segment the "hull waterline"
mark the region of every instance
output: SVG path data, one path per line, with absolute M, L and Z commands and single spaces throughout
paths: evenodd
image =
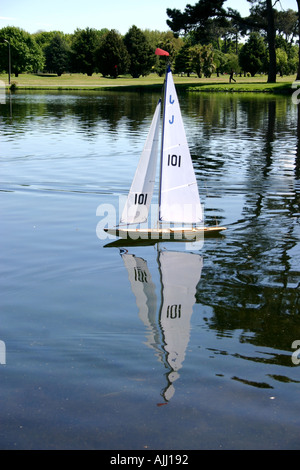
M 218 234 L 226 229 L 226 227 L 216 226 L 211 227 L 182 228 L 126 228 L 122 228 L 118 227 L 114 228 L 105 228 L 104 231 L 109 234 L 125 239 L 130 239 L 135 240 L 139 239 L 144 240 L 150 239 L 151 240 L 196 240 L 208 235 Z

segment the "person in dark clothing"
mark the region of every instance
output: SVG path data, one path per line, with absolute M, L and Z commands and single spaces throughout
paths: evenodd
M 235 83 L 236 81 L 233 77 L 234 74 L 233 70 L 231 70 L 230 75 L 229 83 L 230 82 L 231 83 L 232 79 Z

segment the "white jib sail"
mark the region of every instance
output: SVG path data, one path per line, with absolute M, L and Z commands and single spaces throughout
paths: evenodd
M 157 160 L 159 137 L 160 114 L 161 108 L 161 100 L 159 100 L 152 121 L 150 128 L 136 171 L 120 221 L 121 224 L 136 224 L 144 222 L 147 220 L 152 197 L 153 193 L 155 180 Z
M 165 101 L 162 150 L 161 172 L 160 205 L 160 221 L 180 223 L 201 223 L 203 218 L 197 183 L 187 141 L 183 123 L 178 99 L 171 71 L 169 67 L 166 77 Z

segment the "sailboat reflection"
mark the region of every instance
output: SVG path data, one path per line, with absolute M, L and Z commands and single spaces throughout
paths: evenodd
M 135 295 L 140 317 L 147 329 L 148 333 L 146 344 L 156 351 L 159 361 L 163 363 L 168 370 L 166 374 L 167 384 L 161 393 L 164 399 L 166 404 L 173 396 L 175 391 L 174 383 L 179 377 L 179 371 L 182 366 L 190 336 L 190 322 L 195 301 L 196 288 L 201 276 L 203 257 L 193 253 L 158 250 L 157 260 L 160 279 L 160 288 L 161 302 L 157 313 L 158 300 L 156 293 L 156 288 L 151 276 L 146 260 L 131 254 L 126 250 L 121 250 L 121 255 L 127 270 L 132 290 Z

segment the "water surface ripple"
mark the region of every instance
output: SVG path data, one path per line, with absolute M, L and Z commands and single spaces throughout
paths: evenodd
M 171 244 L 119 248 L 106 246 L 110 241 L 97 238 L 98 207 L 105 204 L 118 208 L 118 198 L 127 194 L 158 98 L 154 92 L 18 92 L 0 106 L 1 278 L 0 350 L 0 447 L 7 449 L 299 449 L 300 414 L 299 403 L 300 367 L 297 350 L 300 346 L 299 290 L 300 276 L 300 125 L 297 108 L 289 97 L 221 94 L 178 93 L 207 224 L 219 224 L 229 227 L 224 236 L 205 240 L 200 250 Z

